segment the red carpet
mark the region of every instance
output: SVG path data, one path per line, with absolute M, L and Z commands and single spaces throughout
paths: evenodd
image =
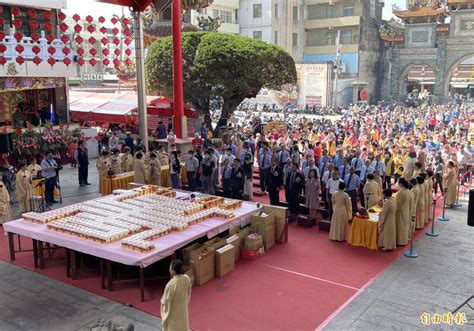
M 337 310 L 399 257 L 408 248 L 404 247 L 392 252 L 377 252 L 330 241 L 326 232 L 319 232 L 316 228 L 306 229 L 291 223 L 289 233 L 289 242 L 285 244 L 278 244 L 257 261 L 238 261 L 235 271 L 221 278 L 216 278 L 204 285 L 194 287 L 190 307 L 190 323 L 193 330 L 314 330 Z M 65 277 L 65 262 L 63 250 L 58 250 L 51 259 L 46 259 L 46 269 L 40 272 L 47 276 L 101 295 L 122 303 L 128 303 L 141 310 L 159 316 L 159 302 L 164 286 L 164 281 L 146 281 L 146 302 L 140 303 L 138 281 L 114 283 L 114 291 L 101 290 L 98 270 L 79 270 L 79 279 L 74 281 Z M 33 270 L 32 252 L 17 254 L 16 265 Z M 7 236 L 0 236 L 0 259 L 9 262 Z M 24 238 L 22 248 L 25 249 L 32 244 Z M 418 231 L 417 237 L 430 228 L 427 226 L 424 231 Z

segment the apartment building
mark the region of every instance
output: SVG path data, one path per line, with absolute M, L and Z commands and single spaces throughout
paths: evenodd
M 262 40 L 268 43 L 272 43 L 280 46 L 288 51 L 293 57 L 297 63 L 303 62 L 303 51 L 305 40 L 304 17 L 304 0 L 241 0 L 238 15 L 240 26 L 240 34 L 250 38 Z
M 204 16 L 205 17 L 220 18 L 222 22 L 219 32 L 234 34 L 240 34 L 240 26 L 238 22 L 238 18 L 239 0 L 215 0 L 210 6 L 199 11 L 192 11 L 191 16 L 191 21 L 194 25 L 198 25 L 198 17 Z

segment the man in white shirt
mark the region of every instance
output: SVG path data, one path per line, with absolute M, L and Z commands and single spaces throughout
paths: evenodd
M 327 197 L 329 213 L 329 220 L 330 218 L 331 220 L 333 211 L 332 207 L 332 196 L 339 188 L 339 183 L 341 182 L 345 182 L 340 178 L 339 177 L 339 171 L 334 169 L 330 178 L 328 178 L 326 187 L 327 191 Z

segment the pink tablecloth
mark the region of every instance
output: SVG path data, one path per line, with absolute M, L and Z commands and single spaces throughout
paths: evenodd
M 177 250 L 197 239 L 204 236 L 211 238 L 222 232 L 227 230 L 236 225 L 244 226 L 250 223 L 250 215 L 257 211 L 256 205 L 243 202 L 243 207 L 235 211 L 236 218 L 228 220 L 213 218 L 192 226 L 181 232 L 173 232 L 170 234 L 153 241 L 155 248 L 151 253 L 142 253 L 133 251 L 122 247 L 120 241 L 108 244 L 101 244 L 85 239 L 53 231 L 47 229 L 46 225 L 29 223 L 21 219 L 3 224 L 5 231 L 25 236 L 30 238 L 49 243 L 101 258 L 127 265 L 146 267 L 166 257 L 171 255 Z

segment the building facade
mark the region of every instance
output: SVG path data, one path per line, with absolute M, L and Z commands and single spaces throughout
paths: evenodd
M 218 31 L 223 33 L 238 34 L 240 33 L 240 26 L 238 22 L 238 11 L 240 4 L 240 0 L 215 0 L 211 5 L 198 11 L 193 10 L 191 13 L 191 21 L 194 25 L 198 25 L 198 18 L 202 17 L 221 18 L 221 25 Z

